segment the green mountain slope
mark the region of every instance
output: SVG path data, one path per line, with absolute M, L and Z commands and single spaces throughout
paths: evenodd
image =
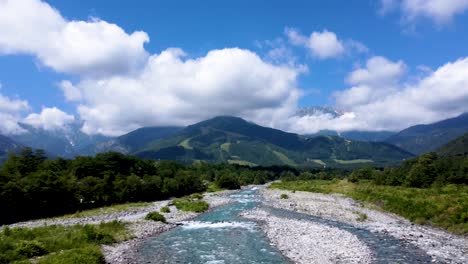
M 102 152 L 110 151 L 114 151 L 126 154 L 132 153 L 144 148 L 153 143 L 164 138 L 171 136 L 183 129 L 180 127 L 144 127 L 110 140 L 103 141 L 97 144 L 91 149 L 87 150 L 88 154 L 94 154 Z
M 4 162 L 6 159 L 8 155 L 8 153 L 13 152 L 15 153 L 20 151 L 24 146 L 22 144 L 18 143 L 7 137 L 2 135 L 0 135 L 0 164 Z
M 408 128 L 389 138 L 386 141 L 410 152 L 416 154 L 420 154 L 436 150 L 439 147 L 458 137 L 459 137 L 468 132 L 468 112 L 457 117 L 426 125 L 419 125 Z
M 311 138 L 306 138 L 299 135 L 257 125 L 236 117 L 223 116 L 204 121 L 190 126 L 169 137 L 150 144 L 146 147 L 133 153 L 141 158 L 154 159 L 170 159 L 188 163 L 198 160 L 203 160 L 211 162 L 224 162 L 254 165 L 273 165 L 278 164 L 308 166 L 339 166 L 362 165 L 363 163 L 382 164 L 396 163 L 413 156 L 411 154 L 388 143 L 362 142 L 354 141 L 332 136 L 322 136 Z
M 453 140 L 437 149 L 436 153 L 441 156 L 461 156 L 468 155 L 468 133 L 467 133 L 462 136 L 454 140 Z

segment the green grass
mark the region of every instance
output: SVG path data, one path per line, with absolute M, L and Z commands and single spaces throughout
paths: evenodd
M 226 190 L 222 188 L 221 188 L 214 182 L 209 182 L 207 188 L 206 192 L 216 192 Z
M 230 153 L 228 152 L 230 152 L 230 147 L 231 143 L 224 143 L 220 145 L 220 148 L 226 152 Z
M 288 195 L 283 193 L 283 194 L 280 195 L 280 199 L 287 199 L 290 197 Z
M 294 166 L 298 165 L 292 160 L 284 154 L 280 152 L 276 151 L 273 151 L 273 152 L 277 158 L 283 162 L 285 164 L 293 166 Z
M 229 159 L 228 162 L 230 164 L 236 164 L 246 166 L 253 166 L 251 167 L 258 166 L 256 165 L 258 164 L 247 161 L 243 160 L 239 160 Z
M 178 198 L 173 201 L 174 204 L 178 210 L 195 212 L 199 213 L 207 211 L 209 209 L 209 205 L 206 201 L 202 200 L 195 200 L 189 197 L 185 197 L 181 198 Z
M 171 211 L 169 207 L 167 206 L 165 206 L 161 208 L 160 211 L 160 212 L 165 213 L 170 213 Z
M 109 206 L 94 209 L 86 210 L 79 212 L 58 217 L 59 218 L 80 218 L 100 215 L 114 213 L 123 211 L 134 208 L 139 208 L 151 206 L 153 204 L 150 202 L 140 202 L 136 203 L 132 203 L 120 204 Z
M 26 264 L 28 259 L 41 256 L 46 256 L 41 258 L 39 263 L 102 263 L 102 255 L 99 249 L 99 245 L 112 243 L 125 240 L 131 237 L 124 223 L 115 221 L 108 223 L 102 223 L 98 225 L 50 226 L 39 227 L 30 229 L 26 228 L 11 228 L 5 227 L 0 233 L 0 263 L 11 263 L 17 261 L 22 261 Z
M 367 159 L 362 159 L 346 160 L 342 160 L 334 159 L 334 161 L 340 164 L 351 164 L 368 163 L 372 163 L 375 161 Z
M 387 211 L 398 214 L 417 224 L 428 224 L 443 228 L 451 232 L 458 234 L 468 234 L 468 186 L 462 185 L 449 185 L 437 188 L 413 188 L 397 186 L 379 186 L 367 182 L 357 183 L 352 183 L 344 181 L 332 181 L 312 180 L 310 181 L 302 181 L 280 182 L 273 183 L 270 188 L 304 191 L 323 193 L 339 193 L 344 194 L 354 199 L 368 203 L 374 204 Z
M 186 149 L 192 150 L 193 148 L 194 147 L 190 146 L 190 138 L 189 138 L 187 139 L 186 139 L 179 143 L 179 146 L 181 146 Z
M 311 161 L 322 166 L 326 166 L 326 163 L 319 159 L 311 159 L 313 160 L 309 160 Z
M 165 217 L 159 213 L 157 212 L 150 212 L 145 216 L 145 220 L 159 221 L 160 222 L 165 223 L 167 222 Z

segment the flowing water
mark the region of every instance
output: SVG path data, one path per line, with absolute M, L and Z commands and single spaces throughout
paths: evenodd
M 259 227 L 254 221 L 238 217 L 239 212 L 252 209 L 257 206 L 261 206 L 258 191 L 254 188 L 240 191 L 230 196 L 234 202 L 225 206 L 221 206 L 190 221 L 172 230 L 151 238 L 143 242 L 139 249 L 139 263 L 226 263 L 291 263 L 288 259 L 282 256 L 278 250 L 272 246 Z M 422 251 L 414 246 L 381 233 L 376 233 L 339 222 L 327 220 L 305 214 L 275 208 L 268 206 L 262 207 L 277 217 L 310 221 L 342 229 L 354 234 L 370 248 L 376 263 L 430 263 L 431 259 Z

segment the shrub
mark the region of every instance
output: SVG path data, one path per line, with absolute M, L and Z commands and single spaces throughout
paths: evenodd
M 286 194 L 281 194 L 280 197 L 280 199 L 287 199 L 290 197 Z
M 91 225 L 86 225 L 83 227 L 83 231 L 86 237 L 86 241 L 99 244 L 109 244 L 115 242 L 115 240 L 111 234 L 107 233 L 102 230 L 98 230 L 95 226 Z
M 37 263 L 42 264 L 85 264 L 83 263 L 90 264 L 99 264 L 104 263 L 104 258 L 101 252 L 97 246 L 93 246 L 86 247 L 68 250 L 63 251 L 57 254 L 50 255 L 43 258 Z
M 195 193 L 189 196 L 191 197 L 189 198 L 196 199 L 200 200 L 204 198 L 205 197 L 201 194 L 199 193 Z
M 146 220 L 158 221 L 161 222 L 166 223 L 166 220 L 164 216 L 157 212 L 152 212 L 148 213 L 145 217 Z
M 190 211 L 199 213 L 204 212 L 209 209 L 209 205 L 206 201 L 200 200 L 194 201 L 187 198 L 180 198 L 174 200 L 174 205 L 175 205 L 177 209 L 184 211 Z
M 169 213 L 170 212 L 170 208 L 167 206 L 165 206 L 161 208 L 160 211 L 160 212 L 165 213 Z
M 20 241 L 17 246 L 16 250 L 18 254 L 26 257 L 29 258 L 37 256 L 41 256 L 47 253 L 47 251 L 43 243 L 40 242 L 35 240 L 30 240 L 32 241 Z

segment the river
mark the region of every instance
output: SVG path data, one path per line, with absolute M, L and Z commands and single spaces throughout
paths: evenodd
M 431 263 L 431 258 L 418 248 L 408 243 L 396 239 L 386 234 L 376 233 L 339 222 L 327 220 L 304 214 L 263 205 L 259 202 L 261 198 L 256 188 L 249 188 L 230 195 L 230 197 L 234 202 L 201 215 L 190 221 L 185 222 L 180 226 L 162 234 L 148 239 L 141 244 L 138 250 L 139 254 L 139 263 L 234 263 L 290 263 L 268 240 L 257 223 L 251 220 L 245 219 L 238 216 L 240 212 L 260 206 L 274 215 L 283 218 L 300 219 L 335 227 L 345 230 L 355 235 L 371 249 L 373 257 L 375 263 Z

